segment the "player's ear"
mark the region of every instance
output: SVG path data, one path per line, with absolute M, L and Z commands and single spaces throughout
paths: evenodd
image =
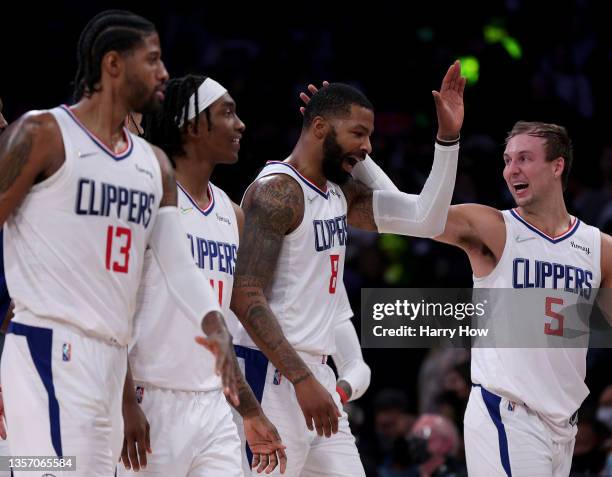
M 187 136 L 196 138 L 200 136 L 203 130 L 207 130 L 207 122 L 204 118 L 200 118 L 196 127 L 195 119 L 187 122 L 186 126 L 186 132 Z
M 553 173 L 555 177 L 556 178 L 560 178 L 562 175 L 565 168 L 565 159 L 561 156 L 559 156 L 552 161 L 553 165 Z
M 329 123 L 326 119 L 321 116 L 316 116 L 311 123 L 310 128 L 317 139 L 323 140 L 326 136 L 330 127 Z

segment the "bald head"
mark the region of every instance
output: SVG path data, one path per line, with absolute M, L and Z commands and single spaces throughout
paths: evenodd
M 430 414 L 424 414 L 417 419 L 410 433 L 413 436 L 422 438 L 428 440 L 428 450 L 433 455 L 445 456 L 450 455 L 456 455 L 459 444 L 459 436 L 455 425 L 447 418 L 440 415 Z

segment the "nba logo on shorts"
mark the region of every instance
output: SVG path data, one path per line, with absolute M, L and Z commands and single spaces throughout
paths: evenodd
M 136 400 L 138 404 L 142 403 L 144 392 L 144 388 L 141 386 L 137 386 L 136 389 Z
M 514 411 L 516 402 L 510 401 L 508 403 L 508 411 Z
M 62 347 L 62 357 L 63 361 L 70 361 L 71 357 L 71 345 L 68 343 L 64 343 Z
M 278 385 L 280 384 L 282 375 L 278 369 L 275 369 L 273 381 L 273 384 Z

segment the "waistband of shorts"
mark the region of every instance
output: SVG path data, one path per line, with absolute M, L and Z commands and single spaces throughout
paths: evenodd
M 312 364 L 327 364 L 328 355 L 322 354 L 315 354 L 307 352 L 301 351 L 295 351 L 302 359 L 305 363 Z
M 295 351 L 305 363 L 310 364 L 327 364 L 328 355 L 324 354 L 318 354 L 297 350 Z M 257 356 L 257 359 L 267 359 L 262 351 L 256 348 L 253 348 L 241 345 L 234 345 L 238 357 L 246 358 L 248 354 L 248 356 Z
M 66 331 L 87 338 L 102 342 L 111 346 L 123 349 L 128 347 L 121 344 L 116 340 L 109 336 L 104 336 L 94 333 L 87 332 L 72 324 L 53 318 L 41 317 L 28 312 L 20 312 L 11 320 L 11 324 L 14 323 L 29 326 L 53 330 L 57 329 Z M 10 323 L 7 333 L 11 332 Z
M 534 411 L 530 409 L 528 405 L 523 402 L 519 401 L 500 395 L 494 393 L 488 390 L 481 385 L 473 382 L 472 387 L 477 387 L 492 395 L 508 401 L 509 406 L 513 407 L 517 405 L 522 406 L 531 411 L 534 412 Z M 578 410 L 576 410 L 568 419 L 567 421 L 570 426 L 575 426 L 578 421 Z
M 221 393 L 222 389 L 220 386 L 212 387 L 208 389 L 194 390 L 173 388 L 155 385 L 146 381 L 141 380 L 134 378 L 133 382 L 136 388 L 141 388 L 145 389 L 156 390 L 169 393 L 173 393 L 185 395 L 207 395 L 218 392 Z

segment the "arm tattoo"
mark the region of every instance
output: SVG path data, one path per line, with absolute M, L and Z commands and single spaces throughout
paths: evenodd
M 304 199 L 301 187 L 289 176 L 280 174 L 260 179 L 254 184 L 244 200 L 245 223 L 241 245 L 239 249 L 233 289 L 232 308 L 255 343 L 277 368 L 293 383 L 310 377 L 310 371 L 286 339 L 278 322 L 267 302 L 264 290 L 274 273 L 285 234 L 299 224 L 303 216 Z
M 349 179 L 347 183 L 342 186 L 348 205 L 348 221 L 349 225 L 365 230 L 374 231 L 378 230 L 374 219 L 373 208 L 373 191 L 362 183 L 353 179 Z
M 14 182 L 21 174 L 30 157 L 33 143 L 33 128 L 37 125 L 26 125 L 24 124 L 16 130 L 14 136 L 7 132 L 2 135 L 6 136 L 0 142 L 0 193 L 4 193 L 12 186 Z
M 240 404 L 238 406 L 234 406 L 241 416 L 244 418 L 258 414 L 262 412 L 260 405 L 255 396 L 251 388 L 246 381 L 241 371 L 238 368 L 237 373 L 239 377 L 238 386 L 238 395 Z M 236 368 L 238 365 L 236 361 Z

